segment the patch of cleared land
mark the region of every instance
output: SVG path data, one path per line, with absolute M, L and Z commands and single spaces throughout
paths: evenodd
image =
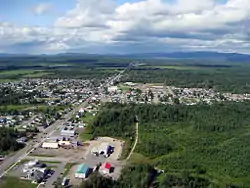
M 36 184 L 32 184 L 30 181 L 26 180 L 20 180 L 22 179 L 15 177 L 8 176 L 4 177 L 2 181 L 0 183 L 0 188 L 36 188 L 37 186 Z

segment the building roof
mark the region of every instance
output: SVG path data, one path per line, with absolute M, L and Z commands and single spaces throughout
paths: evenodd
M 107 162 L 106 162 L 102 164 L 102 168 L 110 170 L 111 166 L 111 164 Z
M 89 168 L 86 164 L 80 164 L 77 168 L 76 173 L 80 173 L 84 174 L 88 172 Z

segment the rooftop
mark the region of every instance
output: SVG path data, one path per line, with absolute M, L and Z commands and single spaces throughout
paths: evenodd
M 90 169 L 89 168 L 86 164 L 80 164 L 77 168 L 76 173 L 84 173 L 82 174 L 86 173 L 88 173 L 86 172 Z

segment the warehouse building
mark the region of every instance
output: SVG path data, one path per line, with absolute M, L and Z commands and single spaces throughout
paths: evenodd
M 45 142 L 42 144 L 42 148 L 49 149 L 58 149 L 59 148 L 59 144 L 56 142 Z
M 78 178 L 83 179 L 87 178 L 90 172 L 90 168 L 85 164 L 80 164 L 77 168 L 76 172 L 75 173 L 75 178 Z

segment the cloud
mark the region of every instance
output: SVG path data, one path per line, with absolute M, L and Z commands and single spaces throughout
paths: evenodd
M 249 45 L 250 31 L 250 11 L 249 0 L 184 0 L 177 0 L 172 2 L 163 0 L 142 0 L 135 2 L 120 4 L 112 0 L 77 0 L 75 8 L 69 11 L 64 15 L 58 18 L 52 27 L 48 28 L 36 27 L 18 27 L 9 23 L 0 23 L 0 36 L 1 46 L 6 46 L 11 45 L 14 49 L 15 44 L 24 44 L 33 46 L 36 44 L 41 46 L 35 50 L 42 49 L 42 53 L 47 52 L 75 51 L 84 52 L 92 52 L 96 53 L 101 52 L 117 52 L 121 53 L 132 52 L 155 51 L 196 50 L 213 50 L 217 51 L 221 50 L 226 51 L 229 49 L 240 52 L 250 53 Z M 37 14 L 42 14 L 52 8 L 48 4 L 37 7 Z
M 33 8 L 33 12 L 37 15 L 41 15 L 50 11 L 53 9 L 53 5 L 49 3 L 41 3 L 37 5 Z

